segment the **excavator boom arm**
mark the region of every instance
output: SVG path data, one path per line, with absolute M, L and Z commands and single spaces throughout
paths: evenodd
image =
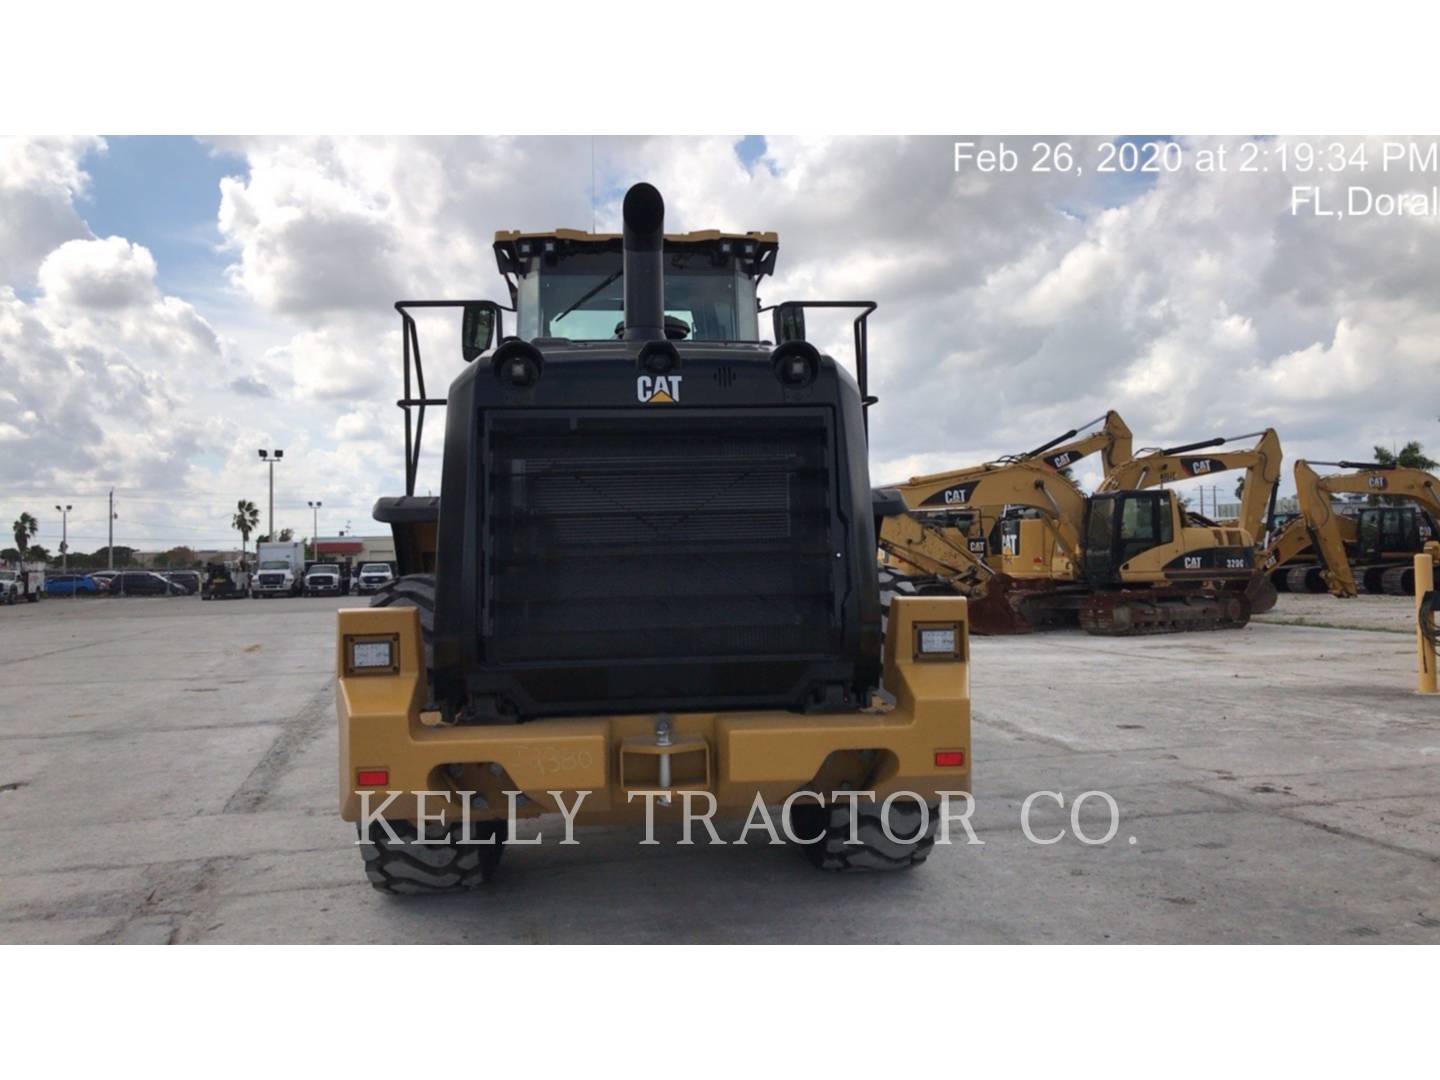
M 1282 455 L 1278 434 L 1272 429 L 1266 429 L 1253 448 L 1203 455 L 1182 452 L 1195 447 L 1179 448 L 1134 457 L 1110 472 L 1097 491 L 1136 490 L 1236 470 L 1245 470 L 1239 522 L 1241 528 L 1258 538 L 1264 534 L 1279 481 Z M 1210 445 L 1218 445 L 1225 440 L 1216 440 Z

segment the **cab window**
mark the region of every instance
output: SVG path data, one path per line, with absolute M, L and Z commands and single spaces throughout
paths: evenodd
M 1144 493 L 1124 496 L 1120 517 L 1121 563 L 1160 544 L 1173 542 L 1173 527 L 1170 515 L 1170 493 Z

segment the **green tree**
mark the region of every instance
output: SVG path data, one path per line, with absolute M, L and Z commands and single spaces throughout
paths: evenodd
M 198 565 L 199 559 L 195 551 L 188 546 L 180 545 L 168 550 L 160 555 L 160 561 L 167 567 L 173 569 L 190 569 Z
M 52 557 L 49 551 L 41 545 L 31 545 L 26 548 L 25 559 L 45 563 L 51 562 Z
M 19 550 L 15 548 L 5 548 L 0 550 L 0 563 L 8 563 L 19 562 L 22 558 Z
M 112 562 L 111 555 L 113 550 L 113 565 L 119 569 L 130 565 L 134 562 L 135 548 L 123 545 L 115 545 L 113 549 L 104 547 L 97 549 L 92 557 L 95 567 L 109 566 Z
M 281 542 L 291 542 L 294 538 L 293 529 L 289 528 L 285 528 L 279 531 L 278 540 Z
M 29 542 L 38 532 L 38 523 L 34 517 L 27 512 L 22 512 L 12 525 L 13 533 L 21 558 L 25 557 Z
M 242 535 L 242 565 L 245 560 L 246 547 L 250 534 L 257 528 L 260 517 L 258 509 L 252 501 L 243 499 L 237 501 L 237 509 L 232 518 L 231 526 Z
M 1437 462 L 1424 454 L 1422 444 L 1416 440 L 1410 440 L 1396 453 L 1378 445 L 1374 447 L 1375 461 L 1383 465 L 1391 465 L 1430 471 L 1436 468 Z

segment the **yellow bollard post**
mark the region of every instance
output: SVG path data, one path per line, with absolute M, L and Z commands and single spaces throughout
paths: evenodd
M 1433 642 L 1435 623 L 1434 611 L 1430 612 L 1427 621 L 1422 610 L 1425 598 L 1434 591 L 1434 561 L 1428 550 L 1414 557 L 1415 598 L 1416 602 L 1418 670 L 1417 675 L 1417 693 L 1432 694 L 1437 692 L 1436 652 Z

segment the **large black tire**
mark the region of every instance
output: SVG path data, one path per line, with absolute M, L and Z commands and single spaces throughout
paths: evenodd
M 891 603 L 896 595 L 911 596 L 922 595 L 924 586 L 934 579 L 914 577 L 892 567 L 881 565 L 878 570 L 878 580 L 882 620 L 882 636 L 887 630 Z
M 417 845 L 411 842 L 418 836 L 413 823 L 391 820 L 390 827 L 403 843 L 394 845 L 382 823 L 371 823 L 368 841 L 360 845 L 366 876 L 375 889 L 388 894 L 425 895 L 463 892 L 480 887 L 495 873 L 503 853 L 509 827 L 504 820 L 485 822 L 471 822 L 470 840 L 493 838 L 494 844 L 457 844 L 462 828 L 460 822 L 446 828 L 434 823 L 427 826 L 427 836 L 433 840 L 449 840 L 445 843 Z
M 392 606 L 411 607 L 418 608 L 423 638 L 426 669 L 431 669 L 433 660 L 432 647 L 436 587 L 434 573 L 406 575 L 388 583 L 371 598 L 369 607 L 387 607 Z
M 816 868 L 831 872 L 866 872 L 910 869 L 925 862 L 933 848 L 939 809 L 930 806 L 925 830 L 921 830 L 921 809 L 913 799 L 897 800 L 890 809 L 890 830 L 898 842 L 887 837 L 882 827 L 879 806 L 857 805 L 858 827 L 856 834 L 859 843 L 850 843 L 850 808 L 845 802 L 821 808 L 808 804 L 795 805 L 792 815 L 793 833 L 802 839 L 805 855 Z

